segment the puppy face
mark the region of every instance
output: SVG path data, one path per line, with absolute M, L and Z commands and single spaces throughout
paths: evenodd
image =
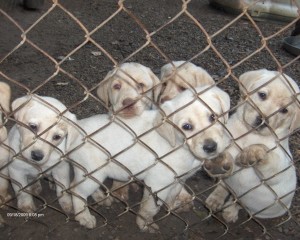
M 163 103 L 168 100 L 172 99 L 180 93 L 187 89 L 191 87 L 211 86 L 215 83 L 211 76 L 202 68 L 195 65 L 191 63 L 183 61 L 174 61 L 171 65 L 171 63 L 167 64 L 161 68 L 161 75 L 160 79 L 163 83 L 162 91 L 158 100 L 159 103 Z
M 97 91 L 99 98 L 104 101 L 106 105 L 111 105 L 114 112 L 120 116 L 125 118 L 129 118 L 134 116 L 139 115 L 146 109 L 150 108 L 159 90 L 153 87 L 159 83 L 158 79 L 152 71 L 148 68 L 140 64 L 136 63 L 123 63 L 119 69 L 109 72 L 106 77 L 100 85 Z
M 174 99 L 163 104 L 162 108 L 169 117 L 168 118 L 172 123 L 165 123 L 159 128 L 157 130 L 163 137 L 167 139 L 172 146 L 176 146 L 176 142 L 184 143 L 185 139 L 191 152 L 197 157 L 203 159 L 211 159 L 219 155 L 224 150 L 227 145 L 228 141 L 227 135 L 223 126 L 227 120 L 230 106 L 230 100 L 228 94 L 216 87 L 215 87 L 198 96 L 203 101 L 200 101 L 197 97 L 195 98 L 191 92 L 187 90 Z M 196 88 L 197 92 L 202 92 L 205 88 Z M 186 107 L 177 111 L 175 110 L 188 103 Z M 157 119 L 156 123 L 158 123 L 162 119 Z
M 292 130 L 291 128 L 297 128 L 299 124 L 299 107 L 296 102 L 296 98 L 293 96 L 294 92 L 299 93 L 299 89 L 297 85 L 290 77 L 281 75 L 277 72 L 265 70 L 258 70 L 245 73 L 240 78 L 241 83 L 245 86 L 246 90 L 250 95 L 246 103 L 241 106 L 243 109 L 243 120 L 249 128 L 256 128 L 256 131 L 263 135 L 268 135 L 272 133 L 272 131 L 278 132 Z M 245 89 L 241 89 L 244 96 L 246 94 Z M 270 81 L 271 79 L 275 80 Z
M 73 131 L 71 125 L 65 120 L 59 117 L 59 113 L 65 110 L 65 106 L 57 100 L 49 97 L 38 97 L 40 98 L 26 96 L 15 100 L 12 104 L 13 111 L 15 111 L 14 116 L 18 123 L 17 127 L 20 134 L 20 149 L 23 155 L 26 159 L 34 162 L 40 164 L 47 162 L 52 152 L 55 151 L 55 147 L 59 145 L 66 140 L 67 134 Z M 64 116 L 74 122 L 76 122 L 76 116 L 67 111 Z M 68 145 L 66 141 L 65 144 L 60 148 L 63 152 Z M 37 135 L 41 135 L 38 138 Z

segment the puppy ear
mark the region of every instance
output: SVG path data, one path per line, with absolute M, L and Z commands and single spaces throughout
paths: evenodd
M 202 68 L 198 67 L 197 67 L 196 71 L 193 71 L 193 75 L 195 80 L 195 87 L 198 86 L 203 86 L 207 85 L 210 86 L 215 84 L 215 82 L 211 76 L 209 75 L 207 71 Z
M 68 122 L 66 120 L 67 126 L 67 133 L 65 149 L 68 150 L 69 150 L 71 146 L 76 140 L 79 135 L 79 131 L 76 125 L 78 121 L 76 115 L 68 111 L 63 115 L 70 120 L 72 121 Z
M 18 108 L 25 103 L 31 101 L 30 98 L 30 96 L 25 96 L 18 98 L 12 102 L 12 111 L 17 111 L 15 112 L 14 113 L 14 118 L 17 120 L 22 122 L 25 114 L 28 110 L 28 107 L 32 104 L 27 104 L 23 106 L 19 109 Z
M 242 95 L 243 96 L 247 94 L 247 90 L 250 90 L 252 85 L 264 75 L 268 70 L 264 69 L 260 69 L 260 70 L 249 71 L 245 73 L 244 73 L 239 77 L 240 85 L 240 92 Z
M 97 96 L 104 102 L 106 106 L 108 106 L 110 105 L 109 98 L 109 91 L 111 91 L 111 89 L 109 89 L 110 84 L 111 80 L 110 79 L 113 75 L 116 72 L 113 70 L 109 72 L 108 73 L 105 78 L 101 81 L 98 88 L 97 89 Z
M 160 134 L 158 135 L 160 135 L 167 140 L 172 147 L 175 147 L 176 145 L 176 141 L 175 130 L 174 126 L 167 121 L 163 122 L 163 118 L 159 111 L 154 121 L 154 126 L 160 126 L 158 125 L 162 125 L 155 130 Z M 172 112 L 173 107 L 172 106 L 170 103 L 171 102 L 167 102 L 162 105 L 162 109 L 164 110 L 166 114 Z M 167 118 L 171 121 L 173 120 L 173 114 L 172 117 Z
M 9 85 L 3 82 L 0 82 L 0 104 L 5 111 L 8 112 L 10 111 L 10 102 L 11 94 L 11 90 Z
M 223 114 L 224 112 L 228 112 L 227 113 L 223 115 L 224 119 L 224 123 L 226 124 L 228 120 L 229 116 L 230 102 L 230 98 L 228 94 L 224 91 L 217 87 L 216 87 L 214 88 L 213 88 L 215 92 L 216 90 L 216 96 L 220 103 Z

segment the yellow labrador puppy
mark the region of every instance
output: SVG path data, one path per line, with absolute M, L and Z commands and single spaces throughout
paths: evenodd
M 141 114 L 146 109 L 151 109 L 160 90 L 159 80 L 150 68 L 135 62 L 121 63 L 121 65 L 108 73 L 104 80 L 100 84 L 97 90 L 98 97 L 104 102 L 106 106 L 111 108 L 112 112 L 123 118 L 131 118 Z M 128 200 L 128 186 L 121 182 L 115 181 L 113 183 L 112 189 L 114 196 L 125 201 Z M 93 197 L 97 202 L 102 203 L 100 193 L 94 192 Z M 111 205 L 112 198 L 108 201 L 106 201 L 106 205 Z M 138 186 L 132 185 L 136 188 Z
M 212 77 L 208 74 L 206 70 L 192 63 L 184 61 L 174 61 L 165 65 L 161 69 L 161 74 L 160 79 L 162 83 L 162 89 L 159 96 L 158 102 L 161 103 L 172 99 L 185 90 L 192 87 L 211 86 L 215 84 L 215 82 Z
M 12 182 L 13 188 L 17 197 L 18 208 L 26 212 L 33 212 L 36 208 L 31 193 L 38 195 L 41 189 L 39 185 L 39 176 L 43 171 L 52 176 L 56 184 L 56 191 L 60 205 L 65 212 L 71 212 L 72 208 L 72 203 L 71 196 L 63 190 L 68 189 L 70 184 L 69 165 L 62 157 L 65 153 L 72 140 L 69 136 L 75 136 L 75 128 L 73 125 L 77 120 L 75 115 L 66 110 L 66 107 L 59 101 L 53 98 L 34 95 L 19 98 L 13 101 L 12 108 L 17 123 L 13 127 L 9 133 L 9 141 L 10 147 L 15 151 L 11 155 L 11 159 L 9 165 L 9 172 Z
M 300 126 L 300 118 L 299 93 L 299 88 L 295 82 L 288 76 L 275 71 L 270 71 L 263 69 L 244 73 L 240 76 L 241 90 L 243 104 L 238 107 L 237 111 L 229 120 L 227 126 L 235 141 L 236 145 L 231 146 L 228 151 L 234 159 L 234 171 L 232 175 L 224 179 L 224 182 L 216 188 L 214 192 L 206 199 L 206 204 L 213 210 L 223 209 L 223 217 L 228 222 L 235 222 L 238 218 L 238 213 L 241 205 L 252 216 L 260 218 L 272 218 L 280 216 L 286 213 L 290 207 L 296 188 L 296 175 L 295 168 L 289 146 L 289 134 L 294 130 Z M 237 199 L 239 204 L 235 203 L 231 197 L 228 202 L 224 204 L 225 200 L 229 194 L 224 185 L 227 185 Z M 214 170 L 208 166 L 208 171 Z
M 177 207 L 175 201 L 183 186 L 184 182 L 200 168 L 204 159 L 214 158 L 223 151 L 228 142 L 223 125 L 227 121 L 230 104 L 229 95 L 219 88 L 215 87 L 198 96 L 188 90 L 172 100 L 165 103 L 161 106 L 164 112 L 157 110 L 145 110 L 141 115 L 130 118 L 112 118 L 107 114 L 97 115 L 79 121 L 79 125 L 85 132 L 71 148 L 78 147 L 69 156 L 77 163 L 74 164 L 73 203 L 75 214 L 75 218 L 82 225 L 88 228 L 95 228 L 97 219 L 91 215 L 87 205 L 87 197 L 99 190 L 99 185 L 103 186 L 103 182 L 107 177 L 121 181 L 126 181 L 134 177 L 145 183 L 143 198 L 137 218 L 137 224 L 142 231 L 156 231 L 158 227 L 153 221 L 153 217 L 158 213 L 160 206 L 165 203 L 168 208 L 172 210 Z M 89 134 L 89 138 L 82 146 L 82 139 Z M 196 88 L 197 92 L 202 92 L 204 88 Z M 106 194 L 102 193 L 104 199 Z
M 9 157 L 9 152 L 7 136 L 7 132 L 6 128 L 3 124 L 3 111 L 5 112 L 9 112 L 10 110 L 10 103 L 11 91 L 9 85 L 3 82 L 0 82 L 0 103 L 1 107 L 0 114 L 0 165 L 0 206 L 4 203 L 9 199 L 10 199 L 10 195 L 8 193 L 8 188 L 9 184 L 8 177 L 8 170 L 7 165 Z M 0 214 L 0 224 L 1 226 L 4 222 Z

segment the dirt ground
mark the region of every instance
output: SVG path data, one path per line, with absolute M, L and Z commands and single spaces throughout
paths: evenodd
M 163 208 L 156 218 L 160 227 L 160 233 L 156 234 L 141 233 L 135 223 L 135 212 L 141 197 L 141 192 L 131 192 L 129 204 L 117 202 L 110 208 L 93 205 L 97 219 L 97 229 L 87 230 L 74 221 L 73 216 L 66 215 L 60 210 L 54 191 L 50 190 L 47 181 L 43 181 L 43 193 L 34 200 L 39 207 L 39 217 L 26 218 L 22 217 L 8 217 L 7 213 L 17 212 L 15 199 L 0 211 L 6 222 L 5 226 L 1 229 L 0 239 L 110 239 L 114 240 L 163 239 L 231 239 L 300 239 L 300 193 L 297 189 L 291 209 L 292 216 L 269 220 L 249 219 L 243 210 L 237 223 L 226 225 L 219 214 L 212 216 L 203 204 L 215 182 L 201 171 L 186 182 L 190 192 L 195 196 L 194 209 L 186 213 L 168 213 Z M 116 62 L 136 61 L 149 67 L 158 75 L 161 67 L 170 60 L 189 60 L 207 70 L 225 91 L 229 93 L 234 107 L 239 97 L 237 85 L 232 76 L 224 78 L 228 74 L 226 65 L 211 48 L 201 53 L 207 45 L 206 36 L 188 15 L 192 15 L 211 36 L 233 20 L 235 16 L 211 7 L 206 0 L 193 0 L 188 4 L 187 13 L 182 14 L 173 22 L 157 31 L 180 12 L 182 8 L 182 0 L 125 0 L 124 5 L 141 23 L 137 24 L 131 16 L 123 10 L 91 35 L 92 39 L 105 49 Z M 8 82 L 12 88 L 12 100 L 33 90 L 37 94 L 56 97 L 69 107 L 79 102 L 72 110 L 80 118 L 87 117 L 106 110 L 92 97 L 85 99 L 85 87 L 94 93 L 95 88 L 114 64 L 104 51 L 100 51 L 92 42 L 88 42 L 61 64 L 61 68 L 70 74 L 56 71 L 55 62 L 26 42 L 0 63 L 0 81 Z M 238 76 L 245 71 L 262 68 L 274 70 L 291 62 L 295 57 L 286 52 L 282 47 L 282 39 L 291 34 L 293 24 L 287 30 L 277 33 L 289 23 L 261 21 L 256 22 L 259 32 L 250 21 L 243 18 L 230 25 L 212 38 L 212 43 L 224 59 L 232 67 L 232 74 Z M 58 62 L 84 42 L 86 33 L 69 15 L 57 6 L 26 34 L 26 38 Z M 114 0 L 76 0 L 61 0 L 60 4 L 82 23 L 87 31 L 92 31 L 118 10 L 118 1 Z M 11 50 L 21 42 L 21 31 L 0 12 L 0 59 L 4 58 Z M 51 8 L 51 2 L 47 0 L 40 11 L 29 11 L 17 6 L 5 10 L 25 31 Z M 300 172 L 299 133 L 295 133 L 291 138 L 291 146 L 298 173 Z M 300 64 L 299 59 L 285 67 L 283 71 L 300 83 Z M 237 66 L 234 66 L 262 46 L 261 37 L 273 36 L 265 48 Z M 151 39 L 160 51 L 150 44 L 141 49 L 147 41 L 144 29 L 151 33 L 156 32 Z M 7 126 L 11 126 L 12 122 L 8 121 Z M 2 75 L 9 77 L 10 81 Z

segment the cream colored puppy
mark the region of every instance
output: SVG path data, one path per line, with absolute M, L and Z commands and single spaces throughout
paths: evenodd
M 150 68 L 134 62 L 122 63 L 119 67 L 109 72 L 98 88 L 97 93 L 98 97 L 104 102 L 106 106 L 111 106 L 112 112 L 124 118 L 130 118 L 141 114 L 146 109 L 152 108 L 154 102 L 160 92 L 159 80 Z M 114 181 L 112 188 L 114 196 L 125 201 L 128 200 L 128 186 L 122 187 L 125 183 Z M 96 192 L 95 192 L 92 197 L 97 201 L 101 202 L 101 194 Z M 113 199 L 111 198 L 106 204 L 110 204 Z
M 160 107 L 164 110 L 163 114 L 158 110 L 146 110 L 141 115 L 130 118 L 112 118 L 107 114 L 98 115 L 78 121 L 80 126 L 85 132 L 72 147 L 73 148 L 82 143 L 82 138 L 88 135 L 89 139 L 69 156 L 76 162 L 74 166 L 73 199 L 75 218 L 82 225 L 88 228 L 95 228 L 97 219 L 91 215 L 87 205 L 87 198 L 96 191 L 107 177 L 121 181 L 126 181 L 134 177 L 145 183 L 143 199 L 137 218 L 137 224 L 141 230 L 153 232 L 159 227 L 153 222 L 153 218 L 159 210 L 162 204 L 166 203 L 168 208 L 172 209 L 176 208 L 176 197 L 180 192 L 186 179 L 200 169 L 204 159 L 214 158 L 224 150 L 224 146 L 228 145 L 224 131 L 223 125 L 227 119 L 230 102 L 227 93 L 215 87 L 200 95 L 201 102 L 189 89 L 172 100 L 167 102 Z M 204 90 L 203 88 L 195 89 L 200 92 Z
M 158 101 L 160 103 L 170 100 L 177 96 L 180 93 L 189 88 L 194 87 L 207 86 L 211 86 L 215 84 L 215 82 L 211 76 L 207 72 L 207 71 L 202 68 L 197 66 L 192 63 L 184 61 L 174 61 L 165 65 L 161 69 L 161 74 L 160 79 L 163 85 Z
M 229 194 L 224 187 L 224 182 L 232 191 L 240 203 L 250 215 L 260 218 L 272 218 L 280 216 L 286 213 L 290 207 L 295 192 L 296 184 L 296 174 L 288 141 L 289 134 L 294 130 L 300 126 L 300 107 L 296 95 L 299 94 L 299 88 L 295 82 L 288 76 L 275 71 L 270 71 L 263 69 L 244 73 L 240 76 L 242 100 L 246 100 L 245 103 L 238 107 L 237 111 L 229 120 L 227 127 L 231 133 L 237 144 L 232 146 L 228 151 L 235 160 L 234 169 L 234 173 L 227 178 L 224 178 L 223 186 L 219 185 L 206 201 L 207 205 L 213 210 L 223 209 L 223 217 L 228 222 L 235 222 L 238 218 L 238 214 L 240 206 L 232 201 L 232 197 L 224 206 L 225 199 Z
M 7 165 L 9 156 L 9 152 L 7 136 L 7 132 L 6 128 L 3 124 L 3 111 L 5 112 L 9 112 L 10 110 L 10 103 L 11 91 L 9 85 L 3 82 L 0 82 L 0 103 L 1 107 L 0 114 L 0 165 L 0 172 L 1 176 L 0 177 L 0 206 L 10 199 L 10 195 L 8 193 L 8 188 L 9 184 L 8 177 L 8 170 Z M 2 225 L 4 221 L 0 214 L 0 225 Z
M 71 196 L 64 190 L 69 188 L 70 182 L 69 167 L 69 163 L 62 158 L 72 140 L 69 135 L 75 136 L 75 129 L 71 123 L 76 123 L 76 116 L 68 111 L 66 111 L 66 107 L 59 101 L 53 98 L 34 95 L 32 96 L 26 96 L 16 99 L 12 104 L 12 108 L 17 124 L 13 127 L 9 133 L 9 141 L 10 147 L 16 152 L 10 156 L 9 173 L 11 178 L 14 191 L 17 196 L 18 208 L 26 212 L 32 212 L 36 209 L 33 200 L 32 195 L 28 192 L 32 192 L 38 195 L 41 189 L 39 185 L 39 176 L 43 171 L 52 176 L 56 184 L 56 191 L 60 205 L 64 211 L 71 212 L 72 208 L 72 203 Z
M 120 66 L 109 72 L 105 78 L 100 84 L 97 90 L 97 95 L 107 106 L 111 106 L 113 112 L 120 116 L 124 118 L 130 118 L 134 116 L 139 115 L 146 109 L 150 109 L 160 90 L 159 86 L 155 87 L 159 82 L 159 80 L 150 68 L 144 66 L 138 63 L 131 62 L 121 64 Z

